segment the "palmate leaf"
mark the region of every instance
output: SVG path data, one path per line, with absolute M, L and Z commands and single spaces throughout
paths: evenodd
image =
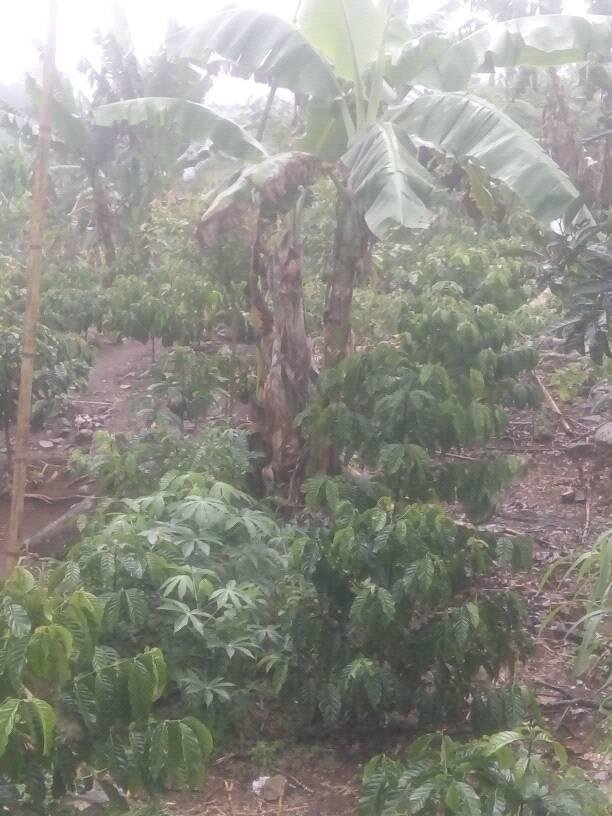
M 171 129 L 193 140 L 210 140 L 216 147 L 229 155 L 248 160 L 258 160 L 266 154 L 264 148 L 236 123 L 214 112 L 202 104 L 183 99 L 170 97 L 146 97 L 116 102 L 96 108 L 93 112 L 94 121 L 98 126 L 107 127 L 124 122 L 130 125 L 145 125 Z
M 272 14 L 240 9 L 229 9 L 214 15 L 200 26 L 179 31 L 168 40 L 168 47 L 172 57 L 200 62 L 213 52 L 239 66 L 245 73 L 263 81 L 273 83 L 279 87 L 325 99 L 333 99 L 339 95 L 338 84 L 332 67 L 297 28 L 286 21 Z
M 443 93 L 435 91 L 416 96 L 393 112 L 392 121 L 398 127 L 404 128 L 410 135 L 435 146 L 460 163 L 471 161 L 484 168 L 489 176 L 504 183 L 536 218 L 548 224 L 560 218 L 580 201 L 580 194 L 569 179 L 533 138 L 509 117 L 479 97 L 468 93 Z
M 535 15 L 486 25 L 467 37 L 445 47 L 443 39 L 429 40 L 428 46 L 432 59 L 427 66 L 427 54 L 422 55 L 423 70 L 412 74 L 411 82 L 442 90 L 453 91 L 464 89 L 474 73 L 491 72 L 495 69 L 524 65 L 539 66 L 551 66 L 583 62 L 595 55 L 608 56 L 612 43 L 612 17 L 600 15 L 575 16 L 569 15 Z M 415 49 L 406 45 L 394 69 L 395 78 L 400 77 L 414 66 Z
M 414 147 L 405 131 L 390 122 L 381 122 L 373 125 L 361 135 L 342 158 L 342 162 L 349 168 L 349 184 L 356 197 L 370 231 L 380 239 L 401 239 L 405 230 L 426 227 L 433 216 L 426 203 L 433 188 L 433 181 L 427 171 L 417 160 Z

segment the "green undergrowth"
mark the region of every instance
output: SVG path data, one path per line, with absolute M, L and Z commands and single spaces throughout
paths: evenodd
M 414 741 L 400 760 L 384 756 L 375 757 L 365 768 L 359 808 L 360 816 L 393 816 L 406 813 L 433 816 L 440 814 L 456 814 L 460 816 L 604 816 L 609 812 L 607 798 L 579 769 L 568 767 L 566 752 L 562 745 L 540 729 L 530 726 L 515 730 L 496 733 L 480 740 L 461 743 L 441 734 L 424 736 Z
M 168 471 L 145 496 L 127 498 L 122 495 L 130 475 L 117 476 L 117 456 L 124 468 L 127 450 L 112 450 L 116 442 L 105 437 L 109 487 L 117 492 L 84 527 L 83 538 L 60 563 L 17 570 L 0 593 L 0 692 L 0 772 L 5 775 L 4 801 L 27 803 L 41 812 L 74 786 L 85 769 L 98 779 L 112 778 L 122 790 L 136 791 L 200 782 L 215 733 L 222 742 L 248 730 L 261 700 L 276 706 L 290 729 L 320 725 L 327 731 L 366 720 L 382 724 L 390 717 L 416 712 L 421 722 L 434 724 L 466 715 L 475 689 L 486 698 L 491 682 L 530 650 L 522 625 L 523 607 L 511 593 L 478 596 L 478 581 L 495 565 L 524 564 L 529 555 L 524 541 L 482 539 L 432 505 L 413 505 L 336 480 L 305 485 L 311 511 L 300 525 L 281 520 L 269 502 L 258 502 L 242 489 L 250 463 L 244 438 L 228 428 L 210 429 L 199 472 Z M 183 465 L 195 448 L 182 439 L 163 462 Z

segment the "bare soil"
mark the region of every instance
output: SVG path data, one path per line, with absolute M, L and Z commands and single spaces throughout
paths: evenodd
M 29 481 L 25 503 L 23 534 L 25 540 L 57 519 L 70 507 L 93 492 L 93 486 L 82 480 L 74 481 L 66 467 L 71 451 L 75 449 L 88 450 L 91 432 L 104 429 L 114 433 L 136 430 L 138 401 L 146 389 L 148 371 L 151 365 L 151 355 L 149 347 L 137 342 L 111 344 L 103 338 L 96 338 L 97 352 L 86 392 L 70 399 L 63 415 L 46 421 L 43 429 L 32 432 L 29 444 Z M 0 543 L 4 538 L 10 507 L 10 497 L 6 489 L 0 495 Z

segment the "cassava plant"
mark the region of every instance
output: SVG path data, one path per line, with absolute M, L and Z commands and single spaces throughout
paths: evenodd
M 114 501 L 89 527 L 83 541 L 75 547 L 59 572 L 77 576 L 84 587 L 96 587 L 106 601 L 107 642 L 122 655 L 150 643 L 161 647 L 169 667 L 169 688 L 181 710 L 205 717 L 208 722 L 219 723 L 225 728 L 248 712 L 242 706 L 258 686 L 257 662 L 281 639 L 271 602 L 286 562 L 281 544 L 283 534 L 273 517 L 240 490 L 203 473 L 179 474 L 170 472 L 160 480 L 157 492 L 139 498 Z

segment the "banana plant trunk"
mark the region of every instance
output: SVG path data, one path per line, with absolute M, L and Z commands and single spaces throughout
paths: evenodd
M 302 280 L 302 247 L 292 228 L 284 231 L 269 256 L 268 289 L 274 322 L 270 337 L 268 357 L 269 365 L 261 396 L 265 436 L 271 451 L 271 460 L 264 475 L 265 480 L 276 486 L 287 486 L 289 503 L 295 502 L 305 459 L 304 438 L 294 423 L 298 413 L 304 409 L 308 396 L 311 362 L 310 348 L 305 325 Z
M 346 188 L 339 187 L 336 202 L 336 227 L 334 241 L 332 270 L 327 289 L 324 312 L 325 367 L 334 367 L 350 352 L 352 343 L 351 320 L 351 312 L 354 286 L 357 280 L 364 278 L 369 264 L 369 233 L 363 217 L 357 208 L 351 192 Z
M 612 91 L 606 90 L 602 92 L 601 107 L 601 117 L 607 132 L 600 138 L 597 154 L 598 165 L 600 169 L 598 183 L 598 194 L 597 201 L 603 210 L 609 210 L 612 206 L 612 137 L 609 132 L 612 122 Z
M 548 72 L 549 83 L 542 115 L 542 140 L 545 147 L 555 161 L 567 174 L 575 185 L 581 189 L 590 203 L 593 199 L 593 185 L 590 179 L 586 152 L 580 137 L 577 115 L 571 108 L 562 82 L 556 69 L 551 67 Z
M 90 181 L 92 189 L 93 203 L 96 232 L 103 252 L 106 269 L 105 281 L 107 286 L 113 283 L 114 276 L 114 268 L 116 257 L 116 250 L 112 233 L 112 215 L 105 190 L 98 170 L 96 169 L 90 172 Z

